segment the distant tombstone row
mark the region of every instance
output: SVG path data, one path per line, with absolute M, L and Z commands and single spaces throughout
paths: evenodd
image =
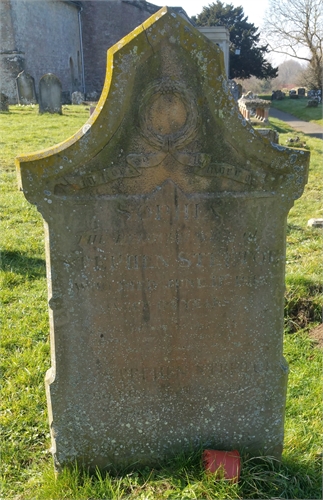
M 47 112 L 52 113 L 62 113 L 62 104 L 70 103 L 79 105 L 83 103 L 85 99 L 85 95 L 80 91 L 73 92 L 71 96 L 69 92 L 62 92 L 62 85 L 58 77 L 51 73 L 46 73 L 41 79 L 39 83 L 39 112 L 43 113 Z M 24 71 L 23 71 L 16 77 L 16 83 L 18 99 L 18 103 L 22 105 L 35 104 L 37 103 L 37 99 L 35 87 L 35 82 L 33 77 Z
M 55 113 L 62 114 L 62 85 L 58 77 L 51 73 L 47 73 L 40 79 L 39 86 L 39 113 Z M 16 83 L 18 99 L 18 103 L 22 105 L 35 104 L 37 103 L 37 99 L 34 78 L 29 74 L 23 71 L 16 77 Z
M 293 89 L 289 91 L 289 97 L 293 99 L 297 99 L 299 97 L 305 97 L 306 93 L 306 89 L 304 88 L 298 88 L 297 90 Z M 283 91 L 279 90 L 274 90 L 276 91 L 272 91 L 272 95 L 271 100 L 281 100 L 285 98 L 285 94 Z

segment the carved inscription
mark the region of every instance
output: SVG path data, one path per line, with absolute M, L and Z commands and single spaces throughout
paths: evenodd
M 148 382 L 168 381 L 174 379 L 178 381 L 180 385 L 185 385 L 185 383 L 192 375 L 197 376 L 206 376 L 204 377 L 216 376 L 222 373 L 230 372 L 232 373 L 241 371 L 242 369 L 246 372 L 251 374 L 256 377 L 259 374 L 265 374 L 269 368 L 268 362 L 254 362 L 250 365 L 243 363 L 243 367 L 236 362 L 231 362 L 225 363 L 220 361 L 210 362 L 206 361 L 205 363 L 192 365 L 178 364 L 174 366 L 168 364 L 153 367 L 144 365 L 138 366 L 129 366 L 119 369 L 116 377 L 124 382 L 129 382 L 135 380 L 144 382 Z
M 113 212 L 109 217 L 115 221 L 113 228 L 104 228 L 101 222 L 97 231 L 88 231 L 77 235 L 78 257 L 76 262 L 80 272 L 75 273 L 71 285 L 75 293 L 80 296 L 94 294 L 99 302 L 105 301 L 105 314 L 122 314 L 133 333 L 140 332 L 143 319 L 150 322 L 151 331 L 169 332 L 179 320 L 182 325 L 191 323 L 198 332 L 198 328 L 192 314 L 203 314 L 205 331 L 212 331 L 215 319 L 229 314 L 235 296 L 243 289 L 252 291 L 265 288 L 275 274 L 284 257 L 273 248 L 268 248 L 257 229 L 250 230 L 243 225 L 236 228 L 234 235 L 227 229 L 225 219 L 225 204 L 221 200 L 191 201 L 185 202 L 175 196 L 172 201 L 161 203 L 153 199 L 142 203 L 120 202 L 114 206 Z M 168 317 L 168 325 L 163 329 L 163 317 Z

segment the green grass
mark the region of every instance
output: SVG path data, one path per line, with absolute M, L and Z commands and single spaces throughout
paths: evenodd
M 38 106 L 9 106 L 9 112 L 0 114 L 1 118 L 0 146 L 1 154 L 1 167 L 12 167 L 13 154 L 16 157 L 18 154 L 37 151 L 54 145 L 73 135 L 85 122 L 89 117 L 89 108 L 82 106 L 63 106 L 63 115 L 47 114 L 38 114 Z
M 306 97 L 295 99 L 290 99 L 289 97 L 285 97 L 285 99 L 281 100 L 272 100 L 272 107 L 293 115 L 302 120 L 314 123 L 323 126 L 323 122 L 322 103 L 316 108 L 311 108 L 307 107 L 308 98 Z
M 28 204 L 17 188 L 14 160 L 15 155 L 54 145 L 69 136 L 82 126 L 89 114 L 84 107 L 66 106 L 63 115 L 38 115 L 36 107 L 11 107 L 10 113 L 0 115 L 3 148 L 1 155 L 1 183 L 2 309 L 2 344 L 1 348 L 2 372 L 2 490 L 1 498 L 20 500 L 78 499 L 82 500 L 121 499 L 222 499 L 283 498 L 316 499 L 322 497 L 321 482 L 321 391 L 320 385 L 322 354 L 308 334 L 308 330 L 320 321 L 322 302 L 321 286 L 322 268 L 322 236 L 320 231 L 306 227 L 308 218 L 322 217 L 321 195 L 323 186 L 322 166 L 322 141 L 297 134 L 311 151 L 310 178 L 303 197 L 295 202 L 288 219 L 287 275 L 286 306 L 285 311 L 286 329 L 284 349 L 290 368 L 286 414 L 285 443 L 282 463 L 263 457 L 251 458 L 244 454 L 240 483 L 232 485 L 222 479 L 217 481 L 202 470 L 199 452 L 178 456 L 158 469 L 136 472 L 128 470 L 105 475 L 98 472 L 92 476 L 85 471 L 65 469 L 56 481 L 51 456 L 48 450 L 50 445 L 43 376 L 50 365 L 46 283 L 42 220 L 35 207 Z M 271 125 L 279 130 L 282 144 L 295 135 L 285 124 L 271 119 Z

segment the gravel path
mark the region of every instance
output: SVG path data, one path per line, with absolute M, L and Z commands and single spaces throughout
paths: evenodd
M 319 125 L 304 121 L 303 121 L 296 117 L 290 114 L 281 111 L 274 108 L 270 108 L 269 112 L 269 116 L 283 121 L 287 123 L 296 130 L 304 133 L 313 137 L 317 137 L 318 138 L 323 139 L 323 128 Z

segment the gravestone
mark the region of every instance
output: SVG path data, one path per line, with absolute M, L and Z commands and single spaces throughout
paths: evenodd
M 236 101 L 241 98 L 242 94 L 242 88 L 241 84 L 237 84 L 234 80 L 228 80 L 228 84 L 230 89 L 233 96 Z
M 52 73 L 44 74 L 40 80 L 39 85 L 39 113 L 53 113 L 62 114 L 62 86 L 60 81 L 58 77 Z
M 0 112 L 8 112 L 9 110 L 9 99 L 7 95 L 2 92 L 0 94 Z
M 271 142 L 278 144 L 279 144 L 279 134 L 276 130 L 267 128 L 257 128 L 257 133 L 259 133 L 264 137 Z
M 18 98 L 18 103 L 22 105 L 34 104 L 37 103 L 34 78 L 23 70 L 16 78 L 16 83 Z
M 305 97 L 306 91 L 306 89 L 304 88 L 298 88 L 297 92 L 300 97 Z
M 319 101 L 316 99 L 309 99 L 307 102 L 307 107 L 316 107 L 314 108 L 318 107 Z
M 285 98 L 285 94 L 280 90 L 275 90 L 277 91 L 272 91 L 271 101 L 272 100 L 283 100 Z
M 83 103 L 85 98 L 83 93 L 78 91 L 76 91 L 72 93 L 72 99 L 71 101 L 73 105 L 79 105 Z
M 97 108 L 80 131 L 64 143 L 47 150 L 17 159 L 20 185 L 28 201 L 36 205 L 45 220 L 52 360 L 46 381 L 53 454 L 57 468 L 74 460 L 88 468 L 151 465 L 182 451 L 200 447 L 247 450 L 252 454 L 281 455 L 288 367 L 282 353 L 286 222 L 288 210 L 302 193 L 307 177 L 309 152 L 275 145 L 262 138 L 240 114 L 227 84 L 222 51 L 175 12 L 164 7 L 108 51 L 107 79 Z

